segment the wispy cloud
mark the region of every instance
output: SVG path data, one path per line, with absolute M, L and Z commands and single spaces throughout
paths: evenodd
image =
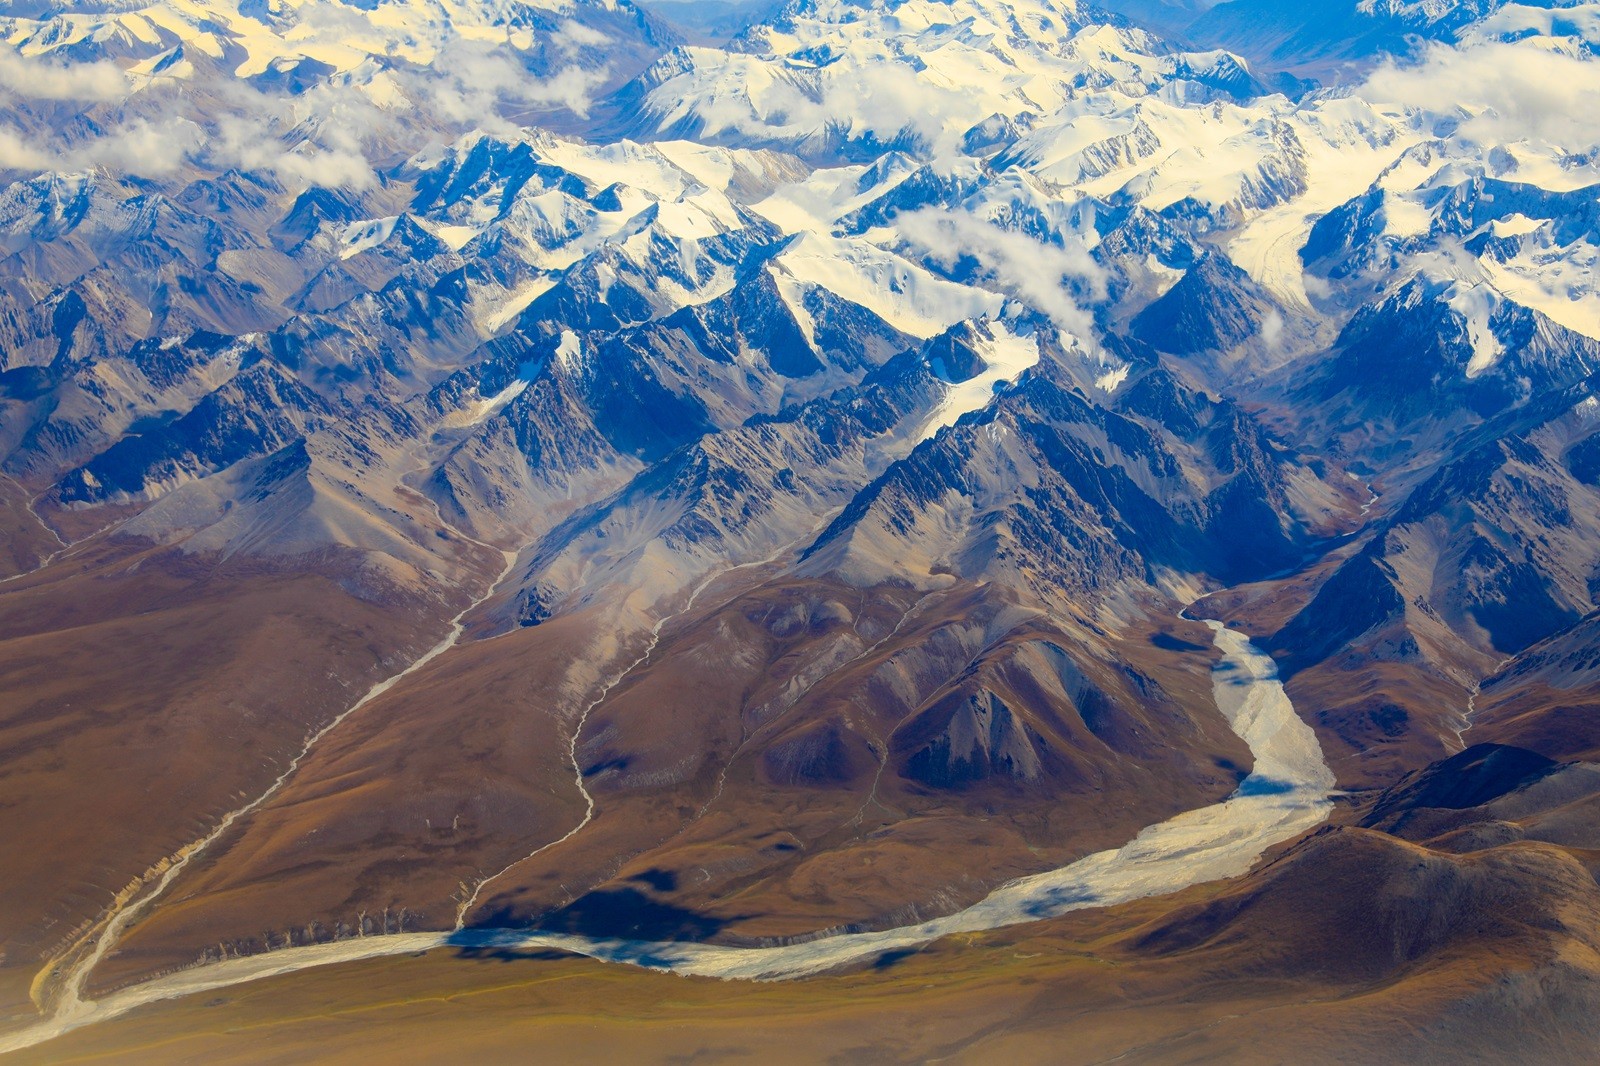
M 70 171 L 104 168 L 147 177 L 163 177 L 178 170 L 205 140 L 200 129 L 189 122 L 178 118 L 156 121 L 140 118 L 68 144 L 46 134 L 0 126 L 0 170 L 41 171 L 49 170 Z
M 448 121 L 481 126 L 511 125 L 506 117 L 528 109 L 564 108 L 578 115 L 587 115 L 595 93 L 609 77 L 609 69 L 569 65 L 544 78 L 531 75 L 517 54 L 506 48 L 465 40 L 455 40 L 443 47 L 432 65 L 410 73 L 404 80 L 405 91 L 424 108 Z
M 732 53 L 727 58 L 726 79 L 731 91 L 693 95 L 692 103 L 683 85 L 696 77 L 689 73 L 667 81 L 652 93 L 652 105 L 661 109 L 668 121 L 693 117 L 711 137 L 728 132 L 758 139 L 773 137 L 798 139 L 839 135 L 854 141 L 870 137 L 884 143 L 905 134 L 916 137 L 937 158 L 951 158 L 963 132 L 986 115 L 981 99 L 959 85 L 936 84 L 899 59 L 848 60 L 815 69 L 786 69 L 773 74 L 763 58 Z
M 1507 143 L 1531 138 L 1576 151 L 1600 145 L 1600 128 L 1593 113 L 1595 100 L 1600 100 L 1600 64 L 1555 42 L 1534 40 L 1517 42 L 1487 41 L 1456 48 L 1438 44 L 1428 47 L 1415 62 L 1403 64 L 1391 61 L 1376 70 L 1359 92 L 1374 102 L 1392 103 L 1459 120 L 1458 133 L 1482 143 Z
M 531 76 L 520 53 L 503 44 L 458 39 L 444 44 L 430 66 L 369 67 L 332 78 L 294 96 L 227 78 L 196 82 L 157 81 L 130 94 L 129 80 L 111 63 L 66 65 L 0 52 L 0 170 L 77 170 L 100 167 L 147 177 L 165 176 L 192 164 L 209 169 L 236 167 L 275 178 L 287 186 L 369 187 L 376 183 L 375 160 L 394 158 L 432 136 L 451 137 L 468 128 L 511 133 L 528 112 L 563 108 L 583 115 L 609 72 L 572 64 L 545 78 Z M 55 128 L 37 101 L 79 102 L 85 120 L 65 130 Z M 582 31 L 573 40 L 589 45 L 591 31 Z
M 900 234 L 929 260 L 948 270 L 969 259 L 1004 293 L 1047 315 L 1058 328 L 1076 337 L 1086 349 L 1095 349 L 1093 315 L 1079 304 L 1072 290 L 1087 292 L 1094 299 L 1104 298 L 1106 274 L 1083 243 L 1071 240 L 1064 246 L 1044 244 L 1018 232 L 1001 228 L 970 213 L 923 209 L 898 215 L 895 223 Z
M 575 55 L 586 49 L 599 48 L 611 43 L 611 38 L 602 31 L 575 21 L 569 20 L 562 24 L 552 36 L 552 42 L 566 55 Z
M 0 50 L 0 103 L 14 103 L 20 100 L 79 101 L 110 101 L 126 96 L 129 90 L 129 79 L 116 64 L 103 61 L 87 63 L 63 64 L 41 59 L 27 59 L 12 52 Z

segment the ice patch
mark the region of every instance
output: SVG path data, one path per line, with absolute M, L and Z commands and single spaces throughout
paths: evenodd
M 1491 224 L 1491 230 L 1496 237 L 1504 238 L 1522 236 L 1536 231 L 1544 225 L 1544 220 L 1532 218 L 1519 213 L 1513 213 L 1505 218 L 1493 220 Z
M 570 330 L 563 330 L 560 336 L 558 345 L 555 351 L 556 364 L 566 369 L 576 367 L 582 359 L 582 344 L 577 334 Z
M 483 331 L 492 336 L 511 320 L 519 315 L 535 300 L 554 285 L 556 279 L 547 276 L 535 279 L 521 286 L 508 295 L 502 305 L 483 320 Z
M 1594 339 L 1600 339 L 1600 291 L 1595 282 L 1600 267 L 1600 251 L 1592 244 L 1579 239 L 1564 247 L 1552 247 L 1531 237 L 1517 257 L 1501 262 L 1490 255 L 1478 261 L 1493 286 L 1511 300 L 1540 312 L 1564 327 Z M 1540 238 L 1547 231 L 1538 231 Z
M 521 394 L 536 377 L 543 363 L 535 361 L 524 363 L 520 366 L 517 378 L 499 392 L 490 397 L 479 397 L 445 418 L 442 425 L 448 428 L 464 428 L 480 424 L 502 410 Z
M 1386 235 L 1399 238 L 1412 238 L 1426 236 L 1432 227 L 1433 217 L 1428 208 L 1415 200 L 1386 192 L 1383 206 L 1384 230 Z
M 772 262 L 799 281 L 828 290 L 843 299 L 869 310 L 903 333 L 920 338 L 930 337 L 956 323 L 1000 311 L 1004 298 L 986 290 L 949 281 L 863 240 L 831 237 L 808 232 L 798 238 Z
M 1122 365 L 1105 371 L 1095 379 L 1095 386 L 1108 394 L 1114 393 L 1128 377 L 1131 368 L 1127 365 Z
M 458 251 L 477 236 L 481 231 L 479 227 L 468 225 L 440 225 L 433 227 L 434 234 L 453 251 Z

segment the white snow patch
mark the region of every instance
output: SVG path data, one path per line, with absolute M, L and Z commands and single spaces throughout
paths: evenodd
M 1255 215 L 1227 244 L 1228 258 L 1290 307 L 1310 308 L 1300 253 L 1316 219 L 1368 189 L 1410 147 L 1423 139 L 1413 131 L 1399 135 L 1358 99 L 1324 101 L 1314 109 L 1305 109 L 1295 115 L 1295 128 L 1305 152 L 1307 190 L 1300 196 Z
M 339 258 L 347 260 L 381 244 L 391 236 L 399 219 L 399 215 L 379 219 L 353 223 L 346 227 L 341 236 L 341 242 L 344 246 Z
M 781 298 L 795 320 L 807 344 L 813 352 L 817 351 L 815 336 L 816 328 L 814 319 L 804 304 L 805 284 L 786 271 L 775 271 L 772 276 Z
M 1172 289 L 1185 275 L 1185 271 L 1168 266 L 1153 254 L 1146 254 L 1144 261 L 1145 267 L 1156 283 L 1151 297 L 1158 298 Z
M 1120 366 L 1108 369 L 1095 379 L 1095 386 L 1108 394 L 1114 393 L 1127 378 L 1130 371 L 1130 366 L 1125 364 Z
M 1502 263 L 1491 256 L 1484 256 L 1478 262 L 1494 287 L 1509 299 L 1540 312 L 1562 326 L 1594 339 L 1600 339 L 1600 289 L 1596 280 L 1600 273 L 1600 249 L 1580 239 L 1562 249 L 1540 245 L 1524 249 L 1520 254 Z
M 453 251 L 458 251 L 478 235 L 482 230 L 478 227 L 469 225 L 438 225 L 433 227 L 433 233 Z
M 1384 231 L 1387 235 L 1399 238 L 1412 238 L 1424 236 L 1430 231 L 1433 221 L 1432 212 L 1425 206 L 1412 198 L 1386 193 L 1383 207 Z
M 542 362 L 534 361 L 521 364 L 517 378 L 492 397 L 480 397 L 445 418 L 442 425 L 449 428 L 463 428 L 479 424 L 501 411 L 527 388 L 542 367 Z
M 1497 237 L 1503 238 L 1521 236 L 1537 231 L 1544 224 L 1544 220 L 1531 218 L 1521 213 L 1513 213 L 1505 218 L 1493 220 L 1491 224 L 1491 231 Z
M 524 284 L 508 294 L 504 302 L 498 308 L 483 319 L 483 331 L 491 335 L 496 333 L 509 322 L 520 314 L 535 300 L 555 284 L 555 277 L 545 276 L 534 279 Z
M 1472 351 L 1466 370 L 1467 378 L 1475 378 L 1491 368 L 1503 354 L 1503 347 L 1491 329 L 1489 319 L 1498 295 L 1489 284 L 1472 284 L 1457 282 L 1447 300 L 1450 307 L 1463 317 Z
M 560 336 L 558 345 L 555 351 L 555 358 L 558 365 L 564 368 L 571 368 L 577 366 L 582 358 L 582 344 L 576 333 L 570 330 L 563 330 Z
M 1005 300 L 998 294 L 942 279 L 898 256 L 859 239 L 839 238 L 806 232 L 773 260 L 773 264 L 799 281 L 828 290 L 843 299 L 866 308 L 905 334 L 926 339 L 961 321 L 999 313 Z
M 945 395 L 932 412 L 917 436 L 918 442 L 931 438 L 942 428 L 953 425 L 965 414 L 981 409 L 989 403 L 999 386 L 1014 381 L 1023 371 L 1039 362 L 1040 354 L 1037 337 L 1033 334 L 1021 335 L 1013 334 L 996 322 L 990 326 L 994 336 L 978 343 L 976 347 L 985 364 L 983 371 L 967 381 L 947 384 Z
M 814 231 L 828 232 L 836 221 L 895 188 L 915 171 L 916 163 L 908 157 L 890 156 L 879 160 L 875 166 L 880 173 L 874 173 L 874 168 L 858 165 L 816 170 L 803 180 L 779 187 L 767 198 L 753 205 L 753 210 L 773 222 L 786 232 Z

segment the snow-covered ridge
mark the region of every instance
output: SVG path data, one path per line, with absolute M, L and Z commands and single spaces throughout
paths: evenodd
M 448 41 L 463 40 L 506 45 L 523 50 L 533 48 L 537 31 L 565 27 L 557 43 L 573 47 L 604 44 L 603 34 L 559 19 L 592 0 L 387 0 L 365 5 L 347 5 L 318 0 L 268 0 L 255 4 L 208 0 L 80 0 L 51 6 L 36 17 L 0 16 L 0 35 L 25 57 L 70 56 L 82 52 L 134 55 L 178 47 L 215 60 L 231 59 L 233 72 L 242 78 L 261 74 L 277 61 L 310 59 L 343 73 L 376 56 L 423 64 L 433 61 Z
M 1143 31 L 1107 25 L 1074 4 L 1044 0 L 1012 4 L 986 0 L 876 0 L 868 5 L 820 0 L 792 5 L 772 21 L 753 28 L 729 50 L 682 48 L 659 62 L 644 78 L 646 118 L 656 129 L 693 131 L 701 137 L 741 137 L 821 151 L 841 141 L 883 145 L 910 140 L 943 153 L 955 150 L 965 132 L 987 119 L 1050 114 L 1084 91 L 1114 90 L 1130 96 L 1166 91 L 1181 99 L 1204 100 L 1232 91 L 1248 91 L 1249 77 L 1239 62 L 1225 53 L 1178 53 Z

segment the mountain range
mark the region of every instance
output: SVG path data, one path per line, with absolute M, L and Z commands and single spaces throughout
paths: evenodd
M 1590 1061 L 1600 977 L 1600 717 L 1600 132 L 1584 110 L 1600 86 L 1600 5 L 1579 2 L 796 0 L 777 6 L 559 0 L 23 0 L 0 12 L 0 830 L 0 1051 L 135 1058 L 360 1055 L 365 1037 L 299 1027 L 296 997 L 465 997 L 492 956 L 567 975 L 536 1018 L 614 1017 L 590 1040 L 547 1023 L 569 1054 L 662 1057 L 712 1049 L 731 1025 L 780 1057 L 1196 1061 L 1388 1061 Z M 715 954 L 898 935 L 938 921 L 976 923 L 808 970 L 779 986 L 653 985 L 650 973 L 539 955 L 557 949 L 687 973 L 740 976 Z M 383 1029 L 395 1053 L 441 1059 L 470 1031 L 490 1058 L 527 1046 L 526 1001 Z M 1017 909 L 1004 893 L 1068 869 L 1080 896 L 1048 882 Z M 219 1029 L 193 1012 L 219 986 Z M 1120 869 L 1158 859 L 1125 895 Z

